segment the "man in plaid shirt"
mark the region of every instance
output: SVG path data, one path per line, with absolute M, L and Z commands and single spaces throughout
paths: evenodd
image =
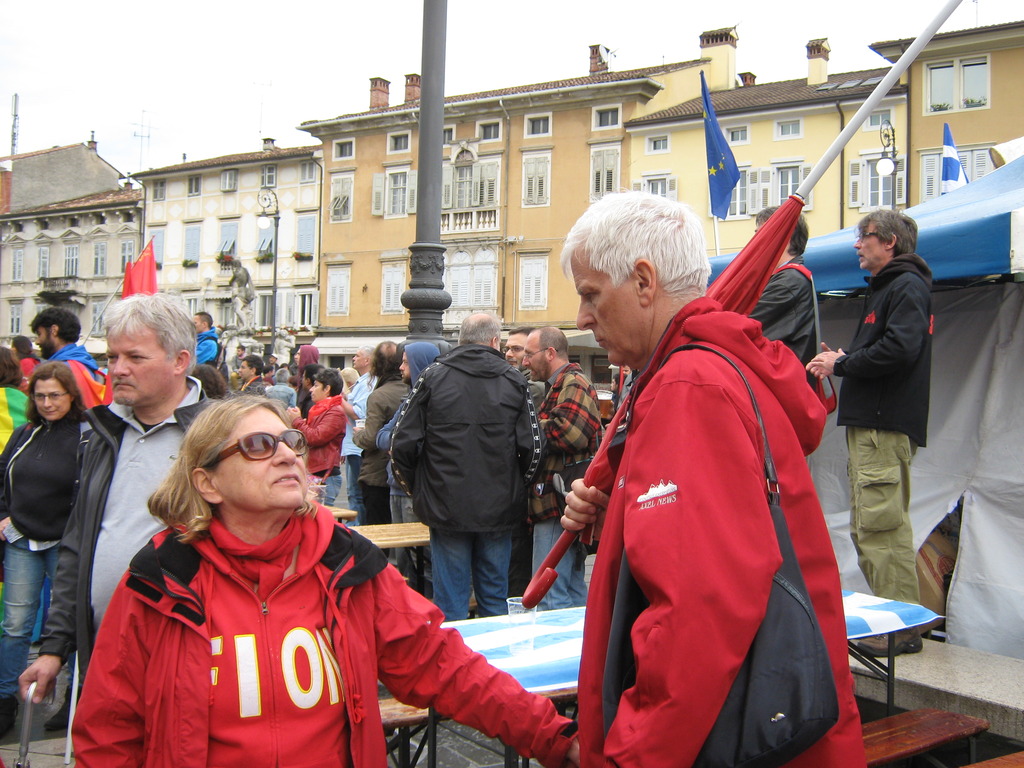
M 560 520 L 572 479 L 583 476 L 583 470 L 596 452 L 601 437 L 601 423 L 597 393 L 578 365 L 568 361 L 568 342 L 563 332 L 553 326 L 532 331 L 527 338 L 524 361 L 532 380 L 546 382 L 550 388 L 538 415 L 547 446 L 546 456 L 540 472 L 530 490 L 530 516 L 533 523 L 533 568 L 535 572 L 563 531 Z M 540 604 L 542 610 L 585 606 L 587 593 L 584 577 L 585 547 L 577 540 L 557 567 L 559 577 Z

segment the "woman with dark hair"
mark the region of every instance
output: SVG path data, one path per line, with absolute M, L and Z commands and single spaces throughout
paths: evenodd
M 35 367 L 41 363 L 40 359 L 36 356 L 32 342 L 28 337 L 21 335 L 13 337 L 11 346 L 22 370 L 25 387 L 22 391 L 27 391 L 27 381 Z
M 227 395 L 227 384 L 222 374 L 213 365 L 207 364 L 198 364 L 192 369 L 191 376 L 199 380 L 202 385 L 202 389 L 207 398 L 212 399 L 224 399 Z
M 101 625 L 72 731 L 78 768 L 265 765 L 382 768 L 387 764 L 387 748 L 378 704 L 378 679 L 399 700 L 426 707 L 490 734 L 551 768 L 579 764 L 574 723 L 558 715 L 550 700 L 525 692 L 517 682 L 469 649 L 455 629 L 441 627 L 443 614 L 411 588 L 372 543 L 333 520 L 328 510 L 306 500 L 306 443 L 300 431 L 289 428 L 280 404 L 263 397 L 239 397 L 213 403 L 194 422 L 166 479 L 149 500 L 150 512 L 169 526 L 136 555 L 115 592 Z
M 372 356 L 371 375 L 376 377 L 376 386 L 367 398 L 365 426 L 361 429 L 357 426 L 353 440 L 356 446 L 363 450 L 359 479 L 365 511 L 358 519 L 359 524 L 391 524 L 390 491 L 387 474 L 388 454 L 376 447 L 377 432 L 387 424 L 401 405 L 409 389 L 403 380 L 401 370 L 403 350 L 393 342 L 385 341 L 377 345 Z
M 28 398 L 21 388 L 24 378 L 21 367 L 10 349 L 6 347 L 0 347 L 0 450 L 6 444 L 16 428 L 26 423 L 26 411 L 28 403 Z
M 85 414 L 84 404 L 71 370 L 65 362 L 52 362 L 36 367 L 29 381 L 28 423 L 15 431 L 0 457 L 0 536 L 7 542 L 4 546 L 3 638 L 0 642 L 0 735 L 14 724 L 18 707 L 18 677 L 25 669 L 44 577 L 54 578 L 58 556 L 58 545 L 71 511 L 77 488 L 77 455 Z
M 346 419 L 341 403 L 344 398 L 341 392 L 343 384 L 339 372 L 333 369 L 325 368 L 316 374 L 314 383 L 310 391 L 313 403 L 306 418 L 302 418 L 298 407 L 291 407 L 286 410 L 292 426 L 302 432 L 310 449 L 307 459 L 307 468 L 310 473 L 325 482 L 324 506 L 332 506 L 341 487 L 340 456 L 341 445 L 346 429 Z

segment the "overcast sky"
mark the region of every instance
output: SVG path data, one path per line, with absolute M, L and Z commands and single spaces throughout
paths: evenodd
M 421 2 L 398 0 L 385 4 L 347 0 L 293 0 L 284 4 L 260 0 L 184 0 L 163 4 L 102 0 L 94 2 L 7 0 L 0 29 L 0 98 L 4 115 L 0 156 L 9 154 L 12 95 L 20 95 L 18 152 L 86 141 L 95 130 L 100 155 L 123 173 L 194 160 L 259 149 L 261 136 L 276 138 L 279 147 L 313 144 L 312 136 L 295 128 L 300 122 L 367 110 L 370 76 L 390 79 L 392 103 L 402 102 L 405 73 L 421 72 Z M 803 77 L 807 71 L 805 44 L 811 38 L 828 37 L 832 50 L 829 72 L 843 72 L 887 65 L 867 47 L 874 42 L 916 36 L 944 4 L 944 0 L 863 0 L 855 4 L 832 2 L 804 3 L 749 0 L 714 2 L 647 0 L 630 4 L 615 0 L 519 0 L 513 3 L 448 0 L 446 94 L 450 95 L 585 75 L 589 67 L 588 45 L 599 42 L 613 51 L 610 68 L 620 70 L 698 58 L 700 32 L 730 26 L 738 27 L 737 71 L 753 71 L 759 83 Z M 1024 19 L 1019 0 L 964 0 L 941 31 Z

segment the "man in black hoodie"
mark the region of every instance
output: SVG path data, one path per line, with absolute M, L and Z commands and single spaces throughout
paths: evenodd
M 920 603 L 913 535 L 909 517 L 910 463 L 918 447 L 926 445 L 932 337 L 931 270 L 916 252 L 917 224 L 911 218 L 896 210 L 877 210 L 860 221 L 855 247 L 861 268 L 871 273 L 861 321 L 848 351 L 829 349 L 827 345 L 806 367 L 819 378 L 831 374 L 843 377 L 837 424 L 847 427 L 851 492 L 851 533 L 865 577 L 876 596 L 912 603 Z M 897 634 L 896 653 L 915 653 L 922 649 L 919 631 L 909 630 Z M 858 642 L 861 649 L 874 655 L 886 655 L 887 637 L 879 636 Z

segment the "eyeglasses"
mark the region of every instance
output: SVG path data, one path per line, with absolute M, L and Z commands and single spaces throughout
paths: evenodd
M 243 435 L 238 441 L 222 450 L 213 461 L 205 466 L 209 468 L 236 453 L 240 453 L 243 458 L 252 461 L 258 461 L 268 459 L 275 455 L 279 443 L 283 443 L 298 455 L 305 455 L 308 448 L 307 440 L 301 431 L 293 429 L 289 429 L 276 436 L 265 432 L 259 432 Z
M 553 347 L 545 347 L 532 352 L 527 350 L 526 349 L 524 356 L 524 360 L 533 356 L 540 354 L 548 349 L 553 349 Z
M 55 393 L 33 393 L 32 396 L 33 401 L 40 403 L 44 403 L 49 400 L 50 401 L 57 402 L 66 395 L 70 394 L 66 392 L 57 392 Z
M 872 236 L 877 237 L 881 240 L 881 236 L 878 232 L 872 231 L 868 232 L 864 232 L 858 233 L 857 239 L 862 241 Z
M 525 350 L 524 346 L 513 345 L 509 345 L 502 348 L 502 352 L 506 354 L 511 351 L 514 354 L 518 354 L 524 352 Z

